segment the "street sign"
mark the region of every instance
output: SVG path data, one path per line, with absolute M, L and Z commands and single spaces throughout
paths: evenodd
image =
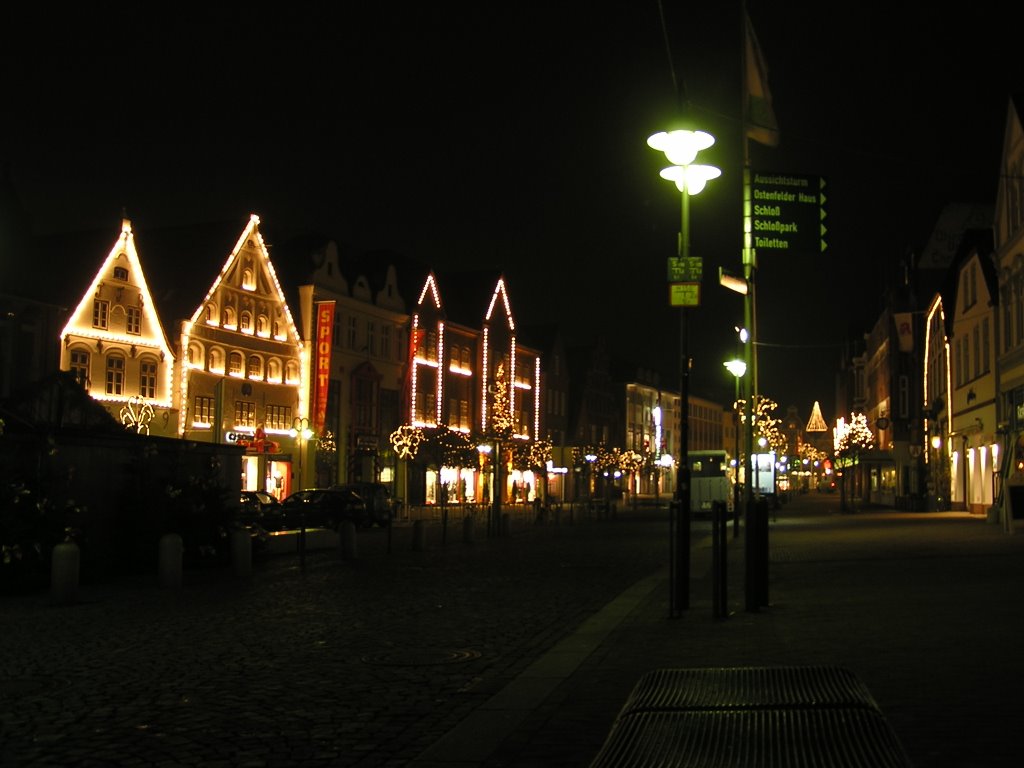
M 701 257 L 668 257 L 668 278 L 669 282 L 700 282 L 702 278 L 703 261 Z
M 753 172 L 751 185 L 752 223 L 753 246 L 757 251 L 767 250 L 822 253 L 827 249 L 825 220 L 826 216 L 825 179 L 821 177 L 779 173 Z
M 677 307 L 688 307 L 699 306 L 700 300 L 700 282 L 678 282 L 669 284 L 669 292 L 670 306 Z

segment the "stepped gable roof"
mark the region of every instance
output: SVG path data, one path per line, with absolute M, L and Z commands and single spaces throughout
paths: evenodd
M 385 284 L 389 266 L 394 266 L 399 293 L 405 305 L 405 312 L 412 312 L 424 284 L 431 270 L 427 263 L 403 253 L 389 249 L 372 249 L 352 256 L 352 263 L 355 271 L 364 274 L 369 281 L 375 295 Z

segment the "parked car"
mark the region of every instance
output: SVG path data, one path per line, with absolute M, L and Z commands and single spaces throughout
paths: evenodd
M 301 527 L 337 529 L 342 522 L 349 521 L 361 528 L 369 527 L 373 522 L 368 503 L 360 496 L 350 489 L 328 488 L 326 489 L 308 489 L 294 492 L 281 502 L 282 513 L 281 530 L 293 530 Z
M 239 519 L 245 526 L 257 526 L 267 531 L 279 529 L 282 521 L 282 515 L 281 502 L 272 494 L 266 491 L 256 490 L 241 491 L 240 498 L 241 515 Z
M 389 526 L 397 515 L 399 503 L 392 495 L 390 489 L 382 483 L 369 481 L 357 481 L 338 485 L 330 486 L 335 489 L 352 491 L 365 500 L 369 507 L 372 523 L 381 527 Z

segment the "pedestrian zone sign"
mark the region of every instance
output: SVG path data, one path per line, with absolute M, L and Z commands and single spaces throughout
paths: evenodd
M 669 289 L 670 306 L 677 307 L 686 307 L 699 306 L 700 302 L 700 282 L 680 282 L 670 284 Z

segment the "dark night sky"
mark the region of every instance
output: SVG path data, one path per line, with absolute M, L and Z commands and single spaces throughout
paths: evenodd
M 724 171 L 691 206 L 692 253 L 706 257 L 701 306 L 689 312 L 692 392 L 727 401 L 734 385 L 721 363 L 735 352 L 733 326 L 742 323 L 742 300 L 717 285 L 717 266 L 741 270 L 740 3 L 697 11 L 682 3 L 635 2 L 522 4 L 512 7 L 379 4 L 374 12 L 353 4 L 313 11 L 294 4 L 271 13 L 177 7 L 162 18 L 148 10 L 73 9 L 54 18 L 7 9 L 2 57 L 5 99 L 3 159 L 39 234 L 108 227 L 114 238 L 124 207 L 138 231 L 182 223 L 261 216 L 270 245 L 309 231 L 331 236 L 356 249 L 389 248 L 433 263 L 440 272 L 482 266 L 506 270 L 520 323 L 561 321 L 573 340 L 585 343 L 602 334 L 613 348 L 628 346 L 637 361 L 664 370 L 675 387 L 679 318 L 667 301 L 665 259 L 675 254 L 680 194 L 657 175 L 664 162 L 644 141 L 674 118 L 680 82 L 700 121 L 719 141 L 701 157 Z M 782 139 L 777 149 L 750 144 L 753 169 L 825 176 L 829 186 L 829 247 L 825 254 L 760 255 L 757 279 L 762 392 L 806 417 L 816 399 L 832 422 L 836 361 L 847 333 L 868 331 L 880 307 L 883 272 L 911 248 L 921 249 L 946 202 L 993 202 L 1009 95 L 1024 88 L 1021 58 L 1012 56 L 1023 13 L 981 3 L 923 16 L 882 4 L 768 3 L 747 3 L 766 59 Z M 212 253 L 215 263 L 195 265 L 204 289 L 223 254 Z

